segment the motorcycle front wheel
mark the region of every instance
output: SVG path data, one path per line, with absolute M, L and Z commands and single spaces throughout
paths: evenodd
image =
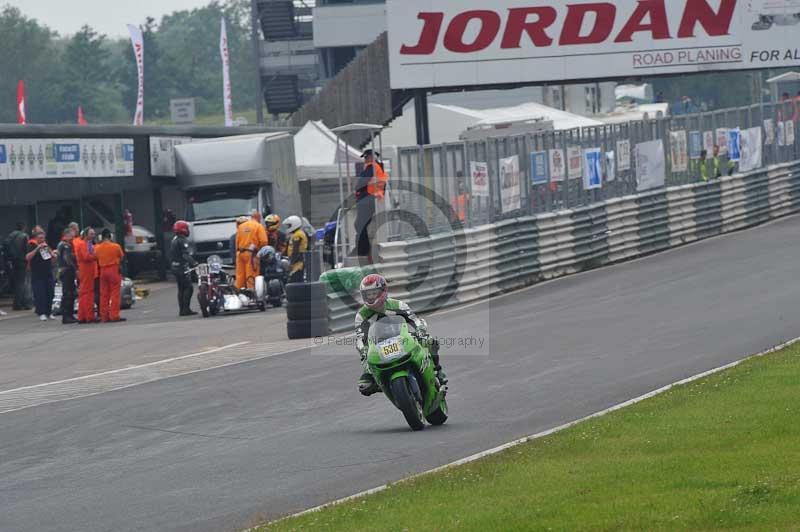
M 415 398 L 407 377 L 399 377 L 391 382 L 391 387 L 392 395 L 397 405 L 401 411 L 412 430 L 417 431 L 424 429 L 425 425 L 422 405 Z
M 201 284 L 198 289 L 198 293 L 197 297 L 199 306 L 203 317 L 207 319 L 210 315 L 208 296 L 208 292 L 209 288 L 208 285 Z

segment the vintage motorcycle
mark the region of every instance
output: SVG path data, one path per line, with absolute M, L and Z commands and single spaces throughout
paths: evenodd
M 215 316 L 222 312 L 233 312 L 251 310 L 265 311 L 269 301 L 266 282 L 263 276 L 257 276 L 254 281 L 254 288 L 240 290 L 235 287 L 234 278 L 235 276 L 227 272 L 220 256 L 212 255 L 207 260 L 205 264 L 202 263 L 186 272 L 196 274 L 198 287 L 197 300 L 204 318 Z

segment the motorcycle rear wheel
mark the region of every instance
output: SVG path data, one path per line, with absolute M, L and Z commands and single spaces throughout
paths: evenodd
M 391 391 L 397 405 L 403 414 L 407 422 L 413 431 L 419 431 L 425 428 L 423 409 L 421 404 L 417 401 L 413 394 L 407 377 L 399 377 L 391 382 Z

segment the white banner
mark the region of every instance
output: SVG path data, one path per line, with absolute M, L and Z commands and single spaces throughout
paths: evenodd
M 152 176 L 169 177 L 176 177 L 175 146 L 192 142 L 192 138 L 188 137 L 150 137 L 150 164 Z
M 232 104 L 232 91 L 230 77 L 230 59 L 226 26 L 226 22 L 223 17 L 221 21 L 220 44 L 220 53 L 223 70 L 223 99 L 225 122 L 225 127 L 230 127 L 234 125 Z
M 551 149 L 549 152 L 549 161 L 550 177 L 551 181 L 561 181 L 565 180 L 567 174 L 564 153 L 562 149 Z
M 711 157 L 713 153 L 713 148 L 715 144 L 714 132 L 710 131 L 703 132 L 703 149 L 707 152 L 707 156 Z
M 775 142 L 775 130 L 774 123 L 773 119 L 764 119 L 764 126 L 765 135 L 764 144 L 769 146 Z
M 739 170 L 745 172 L 761 168 L 763 164 L 762 155 L 762 131 L 760 127 L 756 127 L 741 131 L 740 144 L 741 154 L 739 164 Z
M 499 160 L 499 182 L 501 190 L 502 212 L 504 214 L 521 209 L 521 185 L 519 161 L 519 156 L 514 156 Z
M 670 137 L 671 159 L 672 171 L 677 172 L 686 172 L 688 169 L 688 149 L 687 132 L 683 130 L 679 131 L 672 131 L 669 133 Z
M 69 178 L 76 177 L 129 177 L 134 175 L 134 145 L 132 139 L 0 139 L 0 178 L 13 179 Z
M 137 99 L 133 125 L 136 126 L 142 126 L 144 122 L 144 65 L 143 50 L 144 46 L 142 33 L 139 27 L 132 25 L 127 25 L 130 34 L 137 67 L 138 81 Z
M 788 146 L 794 145 L 795 141 L 795 124 L 793 120 L 789 120 L 785 122 L 785 145 Z
M 611 152 L 606 152 L 605 168 L 606 172 L 605 174 L 607 182 L 612 182 L 616 180 L 616 160 L 614 151 L 609 151 Z
M 719 155 L 726 155 L 728 151 L 729 128 L 718 128 L 715 133 L 716 143 L 719 149 Z
M 583 160 L 581 148 L 574 146 L 567 147 L 567 159 L 568 177 L 571 179 L 579 179 L 583 177 Z
M 617 165 L 618 171 L 627 171 L 631 169 L 631 145 L 629 140 L 621 140 L 616 142 Z
M 471 161 L 470 164 L 471 186 L 471 193 L 473 197 L 490 197 L 490 186 L 488 176 L 488 164 L 485 162 L 479 162 Z
M 581 0 L 558 2 L 538 0 L 387 0 L 391 88 L 398 89 L 475 86 L 493 84 L 560 81 L 582 79 L 641 77 L 663 74 L 788 67 L 798 65 L 797 21 L 794 15 L 799 12 L 797 0 L 616 0 L 612 2 Z
M 665 156 L 663 144 L 661 140 L 658 140 L 637 144 L 635 149 L 637 185 L 637 191 L 643 191 L 665 186 L 666 171 Z

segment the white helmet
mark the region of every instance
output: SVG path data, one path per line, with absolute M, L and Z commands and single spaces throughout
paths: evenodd
M 284 223 L 287 229 L 288 233 L 293 233 L 299 229 L 302 228 L 303 224 L 302 219 L 298 216 L 291 216 L 286 219 Z

